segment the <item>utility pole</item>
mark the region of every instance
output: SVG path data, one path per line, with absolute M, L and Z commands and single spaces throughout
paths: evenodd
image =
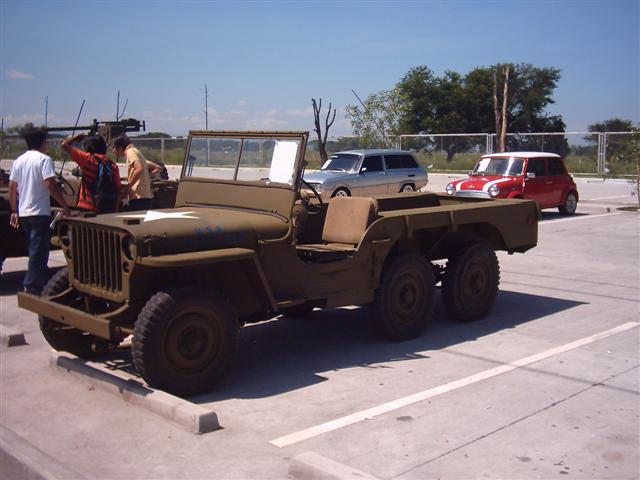
M 48 96 L 45 96 L 45 118 L 44 120 L 45 128 L 48 127 Z
M 122 110 L 122 112 L 121 113 L 119 108 L 120 100 L 120 92 L 118 89 L 117 96 L 116 117 L 116 121 L 119 121 L 122 117 L 123 116 L 125 111 L 128 104 L 128 98 L 126 99 L 125 104 Z
M 204 109 L 205 117 L 205 130 L 208 130 L 208 88 L 206 83 L 205 85 L 204 91 L 205 95 L 205 111 Z

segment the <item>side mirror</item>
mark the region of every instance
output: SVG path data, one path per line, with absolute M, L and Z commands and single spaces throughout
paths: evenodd
M 536 174 L 533 172 L 527 172 L 526 174 L 526 178 L 529 179 L 531 179 L 536 178 Z
M 469 176 L 472 176 L 473 174 L 473 170 L 470 170 L 467 172 Z

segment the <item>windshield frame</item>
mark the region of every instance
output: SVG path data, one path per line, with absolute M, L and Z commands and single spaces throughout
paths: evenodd
M 284 188 L 291 190 L 295 190 L 300 182 L 303 159 L 308 137 L 308 132 L 298 131 L 266 131 L 262 132 L 242 131 L 190 131 L 184 155 L 180 179 L 243 185 L 254 185 Z M 291 180 L 287 182 L 271 180 L 270 178 L 256 179 L 243 179 L 240 170 L 243 166 L 243 149 L 246 144 L 255 140 L 298 141 L 291 167 Z M 234 153 L 233 166 L 229 162 L 229 169 L 233 168 L 232 175 L 226 178 L 193 174 L 193 169 L 199 165 L 190 158 L 193 139 L 218 139 L 225 141 L 239 140 L 239 148 Z M 273 156 L 269 168 L 273 165 Z

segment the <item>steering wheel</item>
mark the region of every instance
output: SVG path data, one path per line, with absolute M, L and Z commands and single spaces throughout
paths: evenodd
M 64 178 L 62 174 L 58 174 L 57 177 L 58 183 L 60 186 L 62 190 L 63 194 L 67 195 L 68 196 L 74 196 L 75 194 L 75 190 L 69 181 Z
M 307 198 L 301 195 L 301 198 L 306 207 L 308 211 L 309 215 L 314 215 L 320 213 L 323 209 L 324 203 L 319 193 L 314 189 L 312 185 L 303 179 L 300 180 L 304 183 L 312 192 L 315 197 L 318 201 L 319 205 L 314 204 L 310 202 Z

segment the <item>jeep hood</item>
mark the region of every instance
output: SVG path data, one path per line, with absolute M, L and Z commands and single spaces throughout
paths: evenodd
M 131 212 L 123 212 L 81 219 L 82 223 L 96 224 L 128 231 L 134 236 L 139 256 L 154 256 L 236 247 L 255 249 L 259 240 L 279 238 L 285 236 L 289 228 L 288 221 L 277 215 L 229 208 L 199 207 L 184 207 L 176 209 L 165 209 Z

